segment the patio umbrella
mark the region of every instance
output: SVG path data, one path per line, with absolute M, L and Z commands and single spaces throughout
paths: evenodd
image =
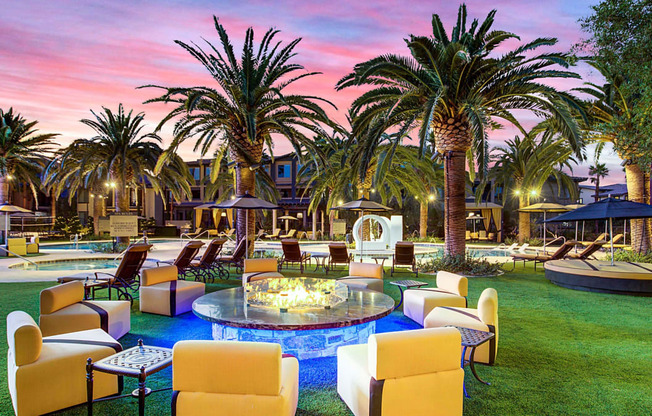
M 293 220 L 291 221 L 298 220 L 298 218 L 289 215 L 285 215 L 280 217 L 277 219 L 285 220 L 285 230 L 286 234 L 287 234 L 289 226 L 288 223 L 288 221 Z
M 569 210 L 566 207 L 562 205 L 554 203 L 548 203 L 544 202 L 542 203 L 538 203 L 519 209 L 519 211 L 528 212 L 542 212 L 544 215 L 544 219 L 542 228 L 543 248 L 544 254 L 546 251 L 546 239 L 545 235 L 546 227 L 545 225 L 547 212 L 565 212 Z
M 30 210 L 14 205 L 8 203 L 0 204 L 0 212 L 5 213 L 5 230 L 4 234 L 5 238 L 5 243 L 8 236 L 9 220 L 11 213 L 33 213 Z
M 340 210 L 357 211 L 361 212 L 363 218 L 365 212 L 383 212 L 390 211 L 393 209 L 383 205 L 367 199 L 363 197 L 357 200 L 346 203 L 337 207 L 330 208 L 336 210 Z M 364 234 L 360 241 L 360 262 L 362 262 Z
M 475 220 L 478 220 L 485 219 L 485 217 L 473 215 L 473 213 L 471 213 L 467 218 L 466 216 L 466 220 L 473 220 L 473 231 L 475 234 L 476 230 L 476 225 Z
M 239 196 L 233 199 L 226 200 L 221 203 L 211 205 L 210 208 L 233 209 L 241 209 L 245 210 L 247 229 L 248 227 L 248 214 L 249 210 L 262 209 L 282 209 L 280 206 L 264 200 L 252 196 L 247 192 L 245 195 Z M 245 258 L 248 258 L 248 229 L 245 235 L 246 247 Z
M 650 205 L 610 197 L 600 201 L 586 205 L 585 207 L 577 209 L 571 212 L 565 213 L 546 221 L 549 222 L 565 222 L 585 220 L 609 220 L 609 232 L 611 239 L 611 264 L 614 265 L 613 228 L 612 219 L 631 219 L 652 218 L 652 206 Z

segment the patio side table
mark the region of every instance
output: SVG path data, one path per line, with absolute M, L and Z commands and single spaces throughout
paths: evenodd
M 326 260 L 329 256 L 329 254 L 327 253 L 311 253 L 311 258 L 315 258 L 316 265 L 315 272 L 321 268 L 327 275 L 328 272 L 328 267 L 326 264 Z
M 414 287 L 419 288 L 428 285 L 428 283 L 419 281 L 411 280 L 402 280 L 398 281 L 391 281 L 390 284 L 398 286 L 400 291 L 400 302 L 396 305 L 395 309 L 397 309 L 402 305 L 404 297 L 404 290 L 409 289 Z
M 90 357 L 87 361 L 87 403 L 88 415 L 92 416 L 93 402 L 103 401 L 132 396 L 138 397 L 139 405 L 139 416 L 144 416 L 145 398 L 149 393 L 172 389 L 166 388 L 153 391 L 145 387 L 145 381 L 147 377 L 168 367 L 172 364 L 172 349 L 150 346 L 145 346 L 140 339 L 137 346 L 112 355 L 93 363 Z M 114 375 L 138 378 L 138 388 L 129 394 L 93 400 L 93 370 Z M 122 389 L 122 381 L 120 377 L 119 386 L 119 395 Z
M 495 333 L 462 327 L 450 325 L 455 328 L 461 333 L 461 343 L 463 347 L 461 362 L 462 369 L 468 364 L 474 377 L 483 384 L 490 385 L 490 383 L 483 380 L 479 377 L 475 369 L 474 360 L 474 356 L 476 348 L 495 338 Z M 469 359 L 465 360 L 467 348 L 470 348 Z M 464 393 L 467 398 L 469 396 L 464 385 Z
M 374 263 L 379 264 L 379 260 L 381 260 L 381 263 L 384 268 L 384 265 L 385 261 L 391 258 L 391 256 L 383 255 L 378 255 L 376 256 L 372 256 L 372 259 L 376 262 Z

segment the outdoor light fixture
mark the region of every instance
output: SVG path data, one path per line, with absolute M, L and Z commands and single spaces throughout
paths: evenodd
M 536 196 L 537 195 L 537 191 L 535 190 L 531 190 L 530 193 L 532 196 Z
M 230 199 L 233 200 L 236 198 L 235 195 L 232 195 Z
M 371 188 L 370 191 L 371 193 L 375 193 L 375 189 L 373 188 Z
M 343 204 L 343 200 L 338 200 L 338 205 L 342 205 Z
M 435 196 L 434 194 L 430 194 L 428 198 L 430 201 L 434 201 L 435 200 Z
M 7 180 L 12 180 L 13 178 L 13 176 L 12 175 L 8 175 L 6 176 Z
M 514 194 L 518 196 L 519 195 L 521 194 L 520 189 L 519 191 L 518 189 L 514 191 Z
M 90 196 L 92 199 L 95 195 L 94 194 L 90 194 Z

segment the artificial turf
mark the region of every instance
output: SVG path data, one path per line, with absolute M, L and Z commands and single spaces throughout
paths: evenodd
M 482 290 L 487 287 L 496 288 L 499 297 L 500 339 L 495 367 L 477 366 L 481 377 L 491 382 L 491 386 L 482 385 L 466 370 L 467 389 L 471 397 L 464 399 L 464 415 L 652 415 L 652 298 L 635 297 L 574 291 L 555 286 L 546 280 L 543 273 L 517 267 L 516 271 L 492 278 L 471 278 L 469 284 L 469 304 L 474 307 Z M 300 390 L 298 415 L 351 415 L 336 393 L 336 360 L 331 358 L 300 361 Z M 190 313 L 174 318 L 139 313 L 137 301 L 132 308 L 131 332 L 120 340 L 124 347 L 132 347 L 140 337 L 147 344 L 171 347 L 178 339 L 210 339 L 210 325 Z M 38 292 L 53 283 L 1 283 L 0 288 L 0 315 L 4 317 L 12 310 L 24 310 L 38 320 Z M 95 404 L 95 414 L 108 415 L 137 414 L 137 405 L 134 399 L 122 399 Z M 151 415 L 170 415 L 170 391 L 153 394 L 146 399 L 146 414 Z M 411 329 L 416 325 L 397 311 L 377 323 L 379 331 Z M 170 386 L 171 368 L 147 379 L 148 387 L 159 388 Z M 11 402 L 5 381 L 0 386 L 0 414 L 13 414 Z M 240 285 L 239 280 L 232 279 L 207 285 L 207 292 Z M 0 344 L 0 371 L 6 375 L 6 342 Z M 386 272 L 385 292 L 398 300 L 398 288 L 388 283 L 391 279 Z M 56 414 L 67 415 L 83 415 L 87 412 L 83 405 Z M 420 274 L 419 279 L 435 286 L 434 276 Z M 136 388 L 134 380 L 126 378 L 126 390 Z M 6 339 L 6 327 L 3 323 L 0 327 L 0 339 Z M 298 271 L 283 271 L 287 276 L 299 276 Z M 321 277 L 325 275 L 307 272 L 303 275 Z M 342 273 L 329 273 L 329 278 Z

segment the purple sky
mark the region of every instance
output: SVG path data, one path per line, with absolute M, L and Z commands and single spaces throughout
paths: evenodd
M 408 54 L 403 39 L 409 34 L 427 35 L 431 33 L 431 14 L 439 13 L 448 32 L 454 24 L 459 2 L 373 1 L 191 1 L 153 0 L 131 1 L 22 0 L 6 3 L 0 16 L 0 54 L 2 65 L 0 108 L 12 107 L 29 119 L 38 119 L 41 131 L 61 133 L 60 144 L 65 145 L 75 138 L 92 136 L 92 131 L 80 123 L 79 119 L 91 117 L 89 109 L 100 110 L 103 105 L 115 110 L 119 103 L 147 114 L 146 118 L 153 127 L 169 109 L 166 105 L 141 104 L 155 94 L 155 90 L 135 90 L 138 86 L 149 84 L 174 86 L 213 85 L 204 68 L 177 45 L 174 40 L 202 42 L 202 37 L 218 44 L 212 21 L 212 15 L 218 16 L 239 50 L 246 27 L 254 26 L 258 40 L 271 25 L 281 30 L 281 39 L 304 38 L 295 50 L 300 54 L 294 60 L 310 70 L 324 73 L 297 83 L 297 91 L 326 98 L 335 103 L 339 109 L 329 113 L 341 123 L 349 103 L 361 92 L 351 89 L 335 93 L 334 84 L 357 63 L 383 53 Z M 467 1 L 469 17 L 483 19 L 492 7 L 498 10 L 494 29 L 512 31 L 528 41 L 540 36 L 560 38 L 555 50 L 565 51 L 582 36 L 577 19 L 590 13 L 590 7 L 598 0 L 490 1 Z M 606 183 L 625 181 L 618 159 L 609 148 L 602 157 L 612 172 Z M 492 145 L 514 135 L 512 129 L 491 133 Z M 579 69 L 587 81 L 602 82 L 585 67 Z M 289 150 L 288 145 L 279 139 L 273 152 L 280 154 Z M 196 157 L 189 145 L 182 150 L 184 158 Z M 578 86 L 580 81 L 555 85 L 566 89 Z M 170 130 L 166 128 L 161 136 L 169 144 Z M 587 167 L 577 167 L 575 174 L 586 175 Z

